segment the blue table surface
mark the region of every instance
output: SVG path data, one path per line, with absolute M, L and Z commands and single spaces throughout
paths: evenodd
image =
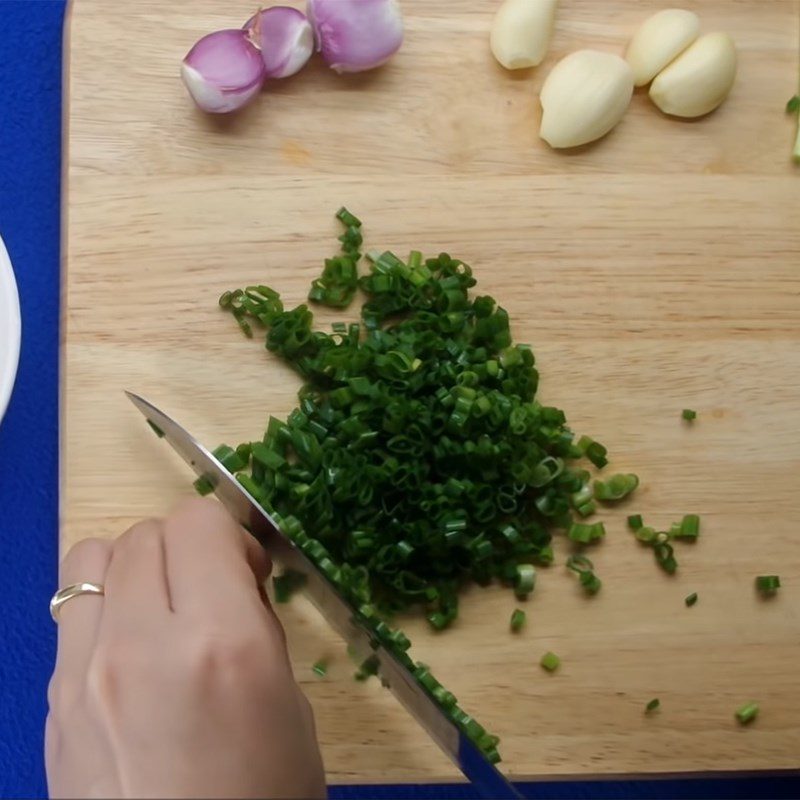
M 18 278 L 23 318 L 22 354 L 16 387 L 7 416 L 0 426 L 0 587 L 4 591 L 0 608 L 0 798 L 43 797 L 47 795 L 42 756 L 47 684 L 55 653 L 55 631 L 46 608 L 57 579 L 58 479 L 58 364 L 59 328 L 61 119 L 61 70 L 64 0 L 0 0 L 0 234 L 6 242 Z M 796 775 L 712 779 L 541 783 L 523 785 L 525 796 L 545 798 L 800 797 L 800 779 Z M 467 786 L 409 786 L 331 787 L 332 798 L 474 798 Z

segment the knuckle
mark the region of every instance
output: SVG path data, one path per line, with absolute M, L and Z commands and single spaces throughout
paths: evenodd
M 71 547 L 61 564 L 61 571 L 62 579 L 73 580 L 85 573 L 90 575 L 105 568 L 110 558 L 112 544 L 107 540 L 96 538 L 88 538 L 80 541 Z
M 127 550 L 131 548 L 152 549 L 160 548 L 161 530 L 160 520 L 155 519 L 149 519 L 138 523 L 131 528 L 119 537 L 115 546 L 120 550 Z
M 208 634 L 197 638 L 189 650 L 192 670 L 202 681 L 223 687 L 259 680 L 264 674 L 269 661 L 267 648 L 261 638 L 244 634 L 236 636 L 228 634 L 212 635 Z

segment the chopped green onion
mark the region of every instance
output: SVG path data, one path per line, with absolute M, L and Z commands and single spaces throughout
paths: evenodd
M 597 500 L 609 502 L 619 501 L 635 490 L 638 486 L 639 482 L 638 476 L 634 474 L 618 474 L 613 476 L 607 481 L 596 480 L 594 483 L 594 495 Z
M 567 535 L 570 540 L 580 544 L 588 544 L 596 541 L 604 537 L 606 532 L 603 522 L 592 523 L 594 524 L 575 523 L 571 524 L 567 531 Z
M 518 597 L 524 598 L 534 590 L 536 577 L 535 568 L 530 564 L 521 564 L 516 566 L 516 573 L 514 583 L 515 592 Z
M 354 675 L 355 680 L 363 682 L 367 680 L 369 677 L 377 675 L 380 667 L 380 662 L 377 656 L 373 655 L 364 660 Z
M 354 298 L 358 285 L 357 264 L 361 257 L 362 235 L 360 231 L 361 221 L 343 207 L 336 215 L 345 227 L 345 232 L 338 238 L 341 243 L 342 255 L 326 260 L 322 275 L 313 281 L 308 297 L 311 301 L 336 308 L 346 308 Z
M 698 594 L 695 592 L 687 596 L 684 601 L 687 607 L 691 607 L 697 603 L 698 598 Z
M 526 615 L 524 611 L 520 609 L 515 609 L 511 616 L 510 623 L 510 629 L 514 632 L 519 632 L 525 624 L 526 619 Z
M 546 671 L 553 672 L 560 666 L 561 660 L 555 653 L 549 651 L 541 657 L 540 664 Z
M 246 468 L 248 464 L 247 460 L 243 458 L 239 451 L 232 448 L 226 445 L 221 445 L 212 452 L 212 455 L 219 460 L 225 469 L 232 473 L 237 472 Z
M 578 573 L 593 572 L 594 567 L 592 562 L 588 557 L 578 554 L 576 555 L 570 555 L 567 559 L 566 564 L 567 568 Z
M 673 538 L 680 538 L 695 539 L 699 536 L 700 526 L 700 519 L 698 515 L 693 514 L 683 516 L 681 523 L 675 525 L 675 529 L 671 531 Z
M 314 316 L 307 304 L 286 310 L 277 291 L 259 284 L 223 293 L 218 303 L 249 337 L 256 328 L 265 329 L 265 347 L 293 368 L 302 380 L 297 407 L 285 420 L 271 418 L 263 438 L 218 452 L 222 463 L 255 500 L 267 510 L 290 539 L 342 593 L 378 643 L 388 648 L 402 663 L 411 664 L 408 638 L 384 621 L 406 610 L 420 609 L 435 630 L 445 630 L 457 619 L 460 592 L 468 584 L 501 581 L 523 598 L 535 588 L 535 564 L 553 563 L 552 533 L 562 528 L 576 541 L 588 543 L 605 535 L 603 524 L 585 525 L 574 521 L 596 511 L 590 475 L 576 463 L 584 457 L 600 469 L 608 463 L 606 447 L 585 436 L 577 444 L 563 412 L 538 401 L 539 377 L 532 348 L 513 342 L 508 314 L 493 298 L 472 293 L 476 282 L 470 266 L 444 252 L 428 259 L 415 249 L 404 259 L 389 251 L 370 250 L 365 273 L 357 274 L 364 243 L 360 220 L 343 207 L 336 215 L 342 225 L 339 253 L 326 261 L 308 296 L 314 302 L 344 308 L 360 289 L 365 297 L 358 321 L 334 323 L 330 333 L 315 329 Z M 417 679 L 492 762 L 498 761 L 497 740 L 460 709 L 453 697 L 424 670 Z M 286 600 L 295 586 L 281 576 L 276 581 L 276 598 Z M 600 584 L 593 572 L 579 574 L 586 591 L 596 591 Z M 377 667 L 369 660 L 358 673 L 363 679 Z
M 341 207 L 335 216 L 342 222 L 345 227 L 353 227 L 360 228 L 362 224 L 361 220 L 350 212 L 345 207 Z
M 760 710 L 758 704 L 755 702 L 751 702 L 741 706 L 736 710 L 735 715 L 740 724 L 747 724 L 753 721 L 757 716 Z
M 215 486 L 211 479 L 204 475 L 195 480 L 193 484 L 195 491 L 201 496 L 205 496 L 214 492 Z
M 607 449 L 601 444 L 593 440 L 587 436 L 582 436 L 578 443 L 578 447 L 585 455 L 596 467 L 601 468 L 607 465 L 608 461 L 607 456 Z
M 317 676 L 321 677 L 325 677 L 327 674 L 327 662 L 324 660 L 319 660 L 312 665 L 312 670 Z
M 551 565 L 554 560 L 554 553 L 553 549 L 549 544 L 540 549 L 537 555 L 537 561 L 541 564 L 547 566 Z
M 580 574 L 580 582 L 585 591 L 589 594 L 593 595 L 597 593 L 602 586 L 602 581 L 592 572 L 584 572 Z
M 648 702 L 645 708 L 645 713 L 652 713 L 660 708 L 660 701 L 657 697 Z
M 766 575 L 756 577 L 756 587 L 759 592 L 766 595 L 771 595 L 775 594 L 781 585 L 779 576 L 775 575 Z
M 576 510 L 581 517 L 586 517 L 590 516 L 596 512 L 597 508 L 596 504 L 593 500 L 589 500 L 589 501 L 580 505 L 576 507 Z
M 654 546 L 654 550 L 656 561 L 663 570 L 669 574 L 673 574 L 677 571 L 678 563 L 674 556 L 674 550 L 672 546 L 666 543 L 659 543 Z
M 694 421 L 697 416 L 697 411 L 690 409 L 684 409 L 682 412 L 682 418 L 687 421 Z
M 642 526 L 634 531 L 635 538 L 645 544 L 654 544 L 658 535 L 655 529 L 650 526 Z
M 298 571 L 287 569 L 280 575 L 273 577 L 274 598 L 276 603 L 285 603 L 289 601 L 294 593 L 303 587 L 306 581 L 306 576 Z
M 163 438 L 165 435 L 164 431 L 157 425 L 150 420 L 148 418 L 146 421 L 147 423 L 157 436 L 159 438 Z
M 641 515 L 637 514 L 635 515 L 631 515 L 627 517 L 627 523 L 630 529 L 634 531 L 641 529 L 643 526 L 643 520 Z

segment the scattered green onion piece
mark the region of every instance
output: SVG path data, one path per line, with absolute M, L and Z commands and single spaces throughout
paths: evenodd
M 592 572 L 585 572 L 580 574 L 580 582 L 585 591 L 589 594 L 592 595 L 596 594 L 602 586 L 602 581 Z
M 366 681 L 369 677 L 377 675 L 379 670 L 380 664 L 378 657 L 373 655 L 364 660 L 354 675 L 355 680 L 362 682 Z
M 594 495 L 597 500 L 608 502 L 614 502 L 622 499 L 632 492 L 638 487 L 639 481 L 638 477 L 634 474 L 618 474 L 613 476 L 607 481 L 596 480 L 594 483 Z
M 276 603 L 287 603 L 295 592 L 302 588 L 306 581 L 306 576 L 303 574 L 294 570 L 287 569 L 280 575 L 273 577 L 274 598 Z
M 215 487 L 210 478 L 206 476 L 202 476 L 194 481 L 193 486 L 196 492 L 201 496 L 206 496 L 214 492 Z
M 658 535 L 655 529 L 650 526 L 642 526 L 634 531 L 635 538 L 645 544 L 654 544 Z
M 780 587 L 781 585 L 779 576 L 775 575 L 756 576 L 756 587 L 759 592 L 765 595 L 774 595 Z
M 441 612 L 438 611 L 428 614 L 427 619 L 430 625 L 436 630 L 444 630 L 452 621 L 449 616 Z
M 554 672 L 560 666 L 561 660 L 555 653 L 549 651 L 541 657 L 540 664 L 547 672 Z
M 700 519 L 698 515 L 694 514 L 690 514 L 684 516 L 681 522 L 672 533 L 673 537 L 678 538 L 696 539 L 699 535 L 700 529 Z
M 572 541 L 581 544 L 589 544 L 602 539 L 605 535 L 605 528 L 603 522 L 599 522 L 591 524 L 574 523 L 568 528 L 567 533 L 568 538 Z
M 628 526 L 631 530 L 636 531 L 643 527 L 643 520 L 641 515 L 637 514 L 635 515 L 631 515 L 627 517 L 627 522 Z
M 735 715 L 740 724 L 745 725 L 750 723 L 758 716 L 759 710 L 759 705 L 755 702 L 750 702 L 743 705 L 736 710 Z
M 674 550 L 672 546 L 666 543 L 659 543 L 654 546 L 654 550 L 656 561 L 663 570 L 669 574 L 673 574 L 677 571 L 678 563 L 674 556 Z
M 312 670 L 317 676 L 321 677 L 325 677 L 327 674 L 327 662 L 324 660 L 319 660 L 312 665 Z
M 692 593 L 685 598 L 685 603 L 687 607 L 691 607 L 697 603 L 698 598 L 698 594 L 696 593 Z
M 146 421 L 158 438 L 163 438 L 165 435 L 164 431 L 158 426 L 150 420 L 148 418 Z
M 510 623 L 510 628 L 512 632 L 519 632 L 525 624 L 526 618 L 526 613 L 520 609 L 515 609 L 511 616 Z
M 645 713 L 649 714 L 659 709 L 660 707 L 660 701 L 657 697 L 648 702 L 645 708 Z
M 350 212 L 345 207 L 341 207 L 336 214 L 337 219 L 341 221 L 345 227 L 355 227 L 360 228 L 362 225 L 362 221 Z
M 593 572 L 594 567 L 592 561 L 587 557 L 580 554 L 568 556 L 566 563 L 567 568 L 577 573 L 588 573 Z
M 690 422 L 695 420 L 697 416 L 697 411 L 690 409 L 684 409 L 682 412 L 682 418 L 686 421 Z
M 601 468 L 607 465 L 608 461 L 607 456 L 607 449 L 602 444 L 590 440 L 585 446 L 584 451 L 586 456 L 596 467 Z

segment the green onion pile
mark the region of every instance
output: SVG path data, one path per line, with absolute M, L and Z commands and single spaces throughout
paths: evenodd
M 620 500 L 637 486 L 636 476 L 619 476 L 591 485 L 590 473 L 572 464 L 584 456 L 599 469 L 607 463 L 606 447 L 585 436 L 576 444 L 562 411 L 536 402 L 538 377 L 531 348 L 512 342 L 508 314 L 490 297 L 469 294 L 476 283 L 469 266 L 445 253 L 427 259 L 413 250 L 405 260 L 390 252 L 369 253 L 370 272 L 358 278 L 362 242 L 361 221 L 344 208 L 336 215 L 343 225 L 340 254 L 326 261 L 322 275 L 313 282 L 308 300 L 336 308 L 346 308 L 360 288 L 366 295 L 359 323 L 335 323 L 331 334 L 313 330 L 313 314 L 305 304 L 286 311 L 277 292 L 263 285 L 223 293 L 219 305 L 232 313 L 245 335 L 253 336 L 253 323 L 266 329 L 266 348 L 284 359 L 303 379 L 298 406 L 285 421 L 271 417 L 263 439 L 233 447 L 222 445 L 214 454 L 354 606 L 362 623 L 411 670 L 419 682 L 492 762 L 499 761 L 498 740 L 458 707 L 456 698 L 435 679 L 426 665 L 411 661 L 407 636 L 385 622 L 393 613 L 413 607 L 423 608 L 431 627 L 444 630 L 457 618 L 459 590 L 468 582 L 502 581 L 522 599 L 535 589 L 536 565 L 552 563 L 551 530 L 561 527 L 579 547 L 604 537 L 604 526 L 574 521 L 594 513 L 597 500 Z M 275 578 L 276 600 L 285 601 L 302 583 L 295 574 Z M 595 593 L 601 585 L 585 559 L 578 571 L 586 592 Z M 356 676 L 362 680 L 377 672 L 376 658 L 363 662 Z M 557 657 L 549 653 L 541 663 L 548 670 L 557 668 Z M 525 620 L 519 609 L 510 623 L 519 632 Z M 195 486 L 202 494 L 214 488 L 201 477 Z
M 310 543 L 308 551 L 379 617 L 415 606 L 423 608 L 432 627 L 443 630 L 457 618 L 459 589 L 467 582 L 503 581 L 524 598 L 535 586 L 535 565 L 552 562 L 551 529 L 563 527 L 574 542 L 585 545 L 604 536 L 603 525 L 573 522 L 573 510 L 584 516 L 595 511 L 595 500 L 618 500 L 636 487 L 636 476 L 618 476 L 591 486 L 589 472 L 570 465 L 584 455 L 598 467 L 606 463 L 606 448 L 585 436 L 576 444 L 562 411 L 536 402 L 538 375 L 530 347 L 512 343 L 508 314 L 490 297 L 469 294 L 476 282 L 468 265 L 443 253 L 427 260 L 416 250 L 403 260 L 391 252 L 370 253 L 371 269 L 357 279 L 362 244 L 361 221 L 342 208 L 341 254 L 326 261 L 322 276 L 313 282 L 309 300 L 339 308 L 348 304 L 359 287 L 366 295 L 359 323 L 335 323 L 331 334 L 313 330 L 313 314 L 306 305 L 285 311 L 278 294 L 264 285 L 224 293 L 220 301 L 250 336 L 253 322 L 267 329 L 266 346 L 301 374 L 300 406 L 284 421 L 272 417 L 263 440 L 221 450 L 225 464 L 259 502 L 282 518 L 293 517 Z

